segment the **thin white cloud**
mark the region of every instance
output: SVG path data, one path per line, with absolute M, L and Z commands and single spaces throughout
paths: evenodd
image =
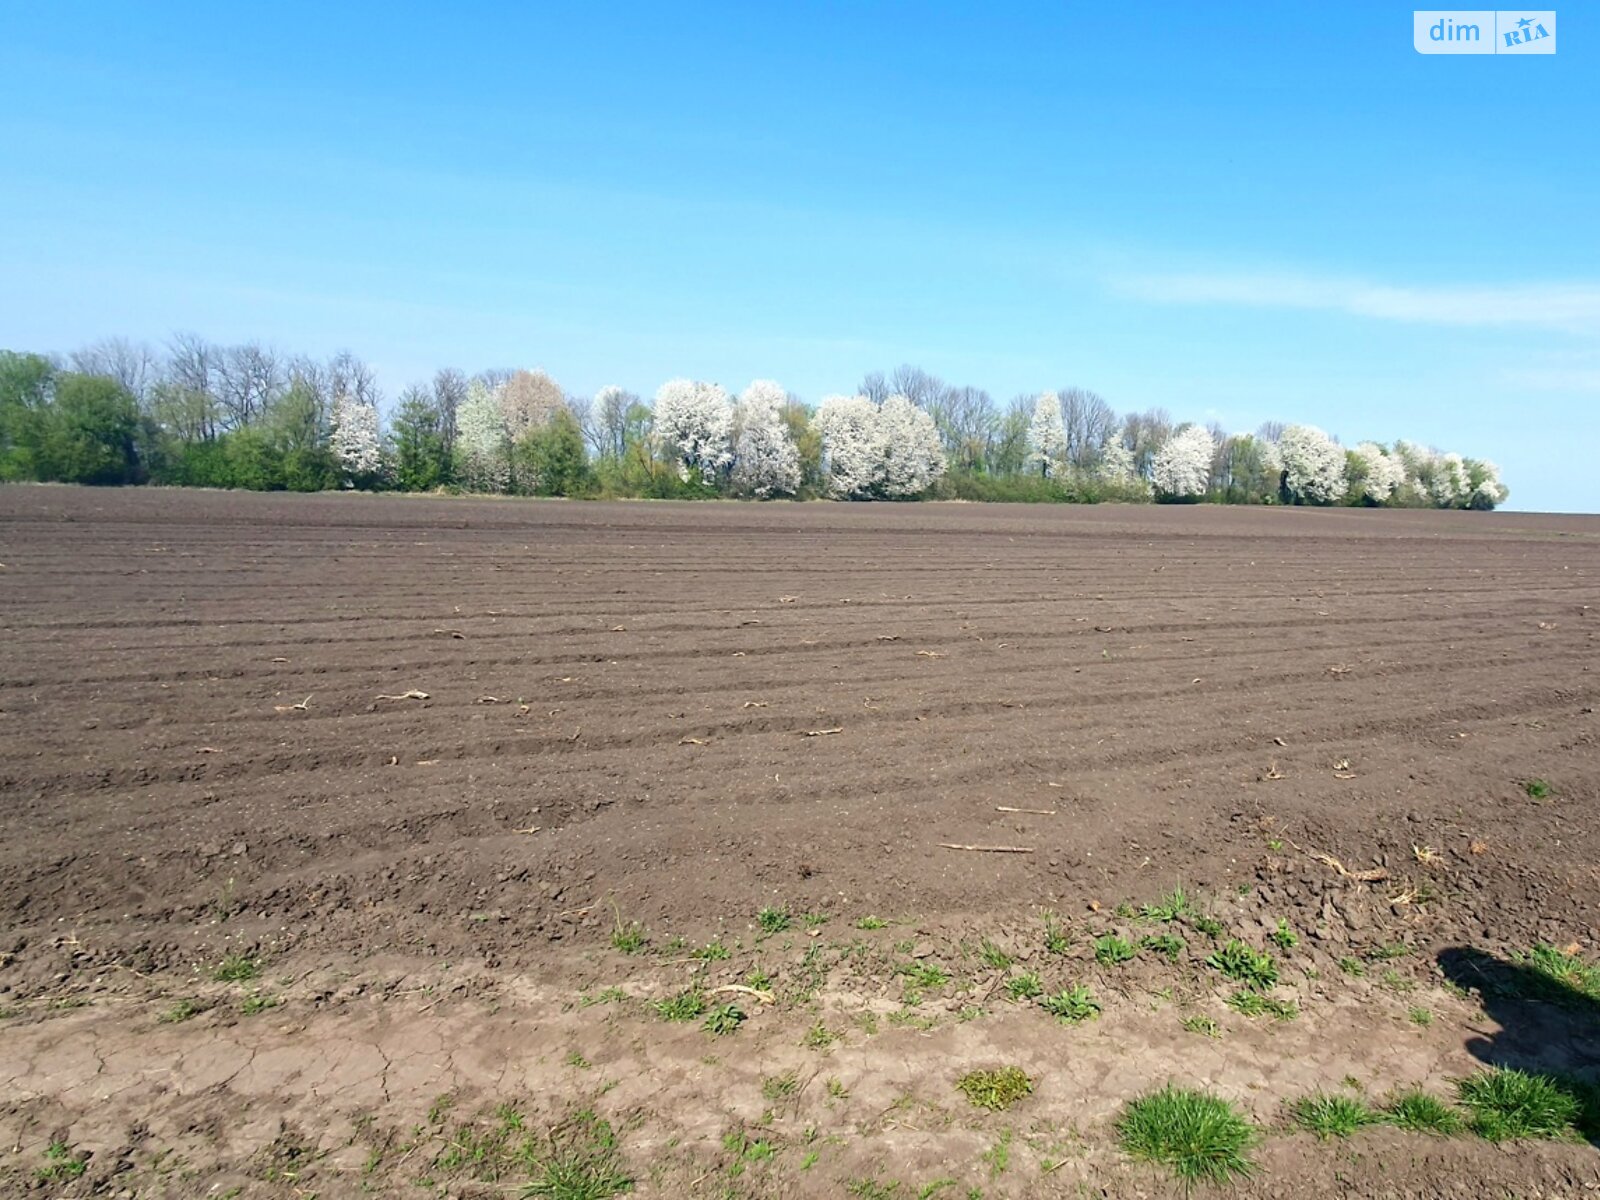
M 1107 281 L 1115 292 L 1138 299 L 1170 304 L 1218 304 L 1340 312 L 1374 319 L 1462 326 L 1528 326 L 1581 334 L 1600 333 L 1600 284 L 1586 283 L 1412 287 L 1380 284 L 1355 279 L 1267 273 L 1198 273 L 1127 274 L 1111 276 Z

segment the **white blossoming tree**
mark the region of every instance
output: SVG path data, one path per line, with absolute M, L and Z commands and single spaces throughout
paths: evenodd
M 943 442 L 934 418 L 903 395 L 890 395 L 878 410 L 879 437 L 884 461 L 883 488 L 886 496 L 897 498 L 916 496 L 928 490 L 945 472 L 947 463 Z
M 1067 456 L 1069 447 L 1064 425 L 1060 399 L 1056 392 L 1050 391 L 1041 394 L 1036 401 L 1028 432 L 1029 467 L 1037 467 L 1043 478 L 1058 473 Z
M 1137 480 L 1135 459 L 1132 451 L 1121 440 L 1113 439 L 1102 448 L 1096 468 L 1096 474 L 1103 482 L 1125 486 L 1131 485 Z
M 1441 508 L 1465 507 L 1474 487 L 1469 479 L 1465 461 L 1461 455 L 1452 452 L 1438 456 L 1433 460 L 1429 488 L 1434 503 Z
M 1352 452 L 1360 469 L 1360 497 L 1374 504 L 1382 504 L 1388 501 L 1406 481 L 1406 466 L 1399 456 L 1387 453 L 1381 446 L 1371 442 L 1362 442 Z
M 1211 431 L 1200 425 L 1191 425 L 1181 430 L 1158 449 L 1152 459 L 1151 482 L 1159 496 L 1165 499 L 1193 499 L 1204 495 L 1208 488 L 1217 444 Z
M 346 487 L 369 486 L 380 473 L 383 464 L 379 428 L 379 417 L 376 405 L 342 393 L 333 400 L 330 433 L 330 446 Z
M 824 467 L 831 492 L 837 497 L 859 499 L 913 497 L 927 491 L 947 470 L 943 444 L 933 417 L 902 395 L 891 395 L 878 407 L 866 396 L 824 398 L 813 421 L 822 441 Z
M 1466 508 L 1489 510 L 1506 501 L 1510 491 L 1501 480 L 1498 466 L 1489 460 L 1467 460 L 1468 476 L 1473 489 L 1467 498 Z
M 656 393 L 654 411 L 654 432 L 663 449 L 677 461 L 680 478 L 688 480 L 692 471 L 698 470 L 708 486 L 714 483 L 716 475 L 728 465 L 732 457 L 731 439 L 733 420 L 733 410 L 727 393 L 719 385 L 677 378 L 664 384 Z
M 758 380 L 752 382 L 740 395 L 733 420 L 736 428 L 732 481 L 737 490 L 762 498 L 783 494 L 793 494 L 799 487 L 801 475 L 798 452 L 781 413 L 788 400 L 786 390 L 771 380 Z
M 833 395 L 823 399 L 813 420 L 821 439 L 823 466 L 831 493 L 840 498 L 863 499 L 873 497 L 881 488 L 884 463 L 879 434 L 878 409 L 869 397 Z
M 1320 429 L 1310 426 L 1292 425 L 1284 430 L 1277 443 L 1284 471 L 1284 489 L 1296 503 L 1329 504 L 1337 502 L 1346 490 L 1345 457 L 1343 449 Z
M 500 397 L 480 380 L 473 380 L 457 410 L 455 440 L 456 474 L 462 485 L 470 491 L 505 492 L 510 481 L 510 439 L 506 430 Z

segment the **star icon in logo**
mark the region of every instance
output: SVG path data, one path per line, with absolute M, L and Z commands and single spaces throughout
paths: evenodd
M 1529 18 L 1525 17 L 1519 20 L 1518 24 L 1520 28 L 1525 29 L 1534 22 Z

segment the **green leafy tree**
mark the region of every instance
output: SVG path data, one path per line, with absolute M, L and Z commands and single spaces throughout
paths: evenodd
M 43 426 L 48 417 L 56 369 L 49 359 L 39 355 L 0 351 L 0 480 L 29 480 L 37 478 L 34 456 L 44 431 Z
M 548 496 L 580 494 L 590 488 L 592 479 L 582 432 L 578 422 L 570 410 L 563 406 L 555 412 L 543 426 L 530 430 L 514 445 L 513 466 L 519 492 Z
M 395 484 L 402 491 L 428 491 L 451 482 L 451 455 L 446 436 L 444 415 L 433 395 L 423 389 L 413 387 L 402 394 L 391 422 L 391 431 L 395 460 Z
M 140 424 L 136 399 L 125 388 L 110 378 L 65 372 L 55 378 L 52 405 L 38 412 L 31 424 L 33 467 L 37 478 L 63 482 L 99 485 L 119 485 L 140 481 L 135 439 Z

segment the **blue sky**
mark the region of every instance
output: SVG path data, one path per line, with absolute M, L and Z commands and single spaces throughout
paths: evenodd
M 0 213 L 0 346 L 62 351 L 112 333 L 158 343 L 179 328 L 318 354 L 348 346 L 375 364 L 389 393 L 439 367 L 541 366 L 579 393 L 616 381 L 644 394 L 677 374 L 739 385 L 770 376 L 813 401 L 905 361 L 1007 398 L 1069 383 L 1094 388 L 1121 410 L 1156 406 L 1246 431 L 1268 417 L 1319 424 L 1347 441 L 1403 437 L 1500 461 L 1518 508 L 1600 511 L 1600 73 L 1592 11 L 1561 9 L 1556 56 L 1418 56 L 1410 9 L 1388 4 L 1157 5 L 708 4 L 198 5 L 70 2 L 9 6 L 0 43 L 0 128 L 7 159 Z

